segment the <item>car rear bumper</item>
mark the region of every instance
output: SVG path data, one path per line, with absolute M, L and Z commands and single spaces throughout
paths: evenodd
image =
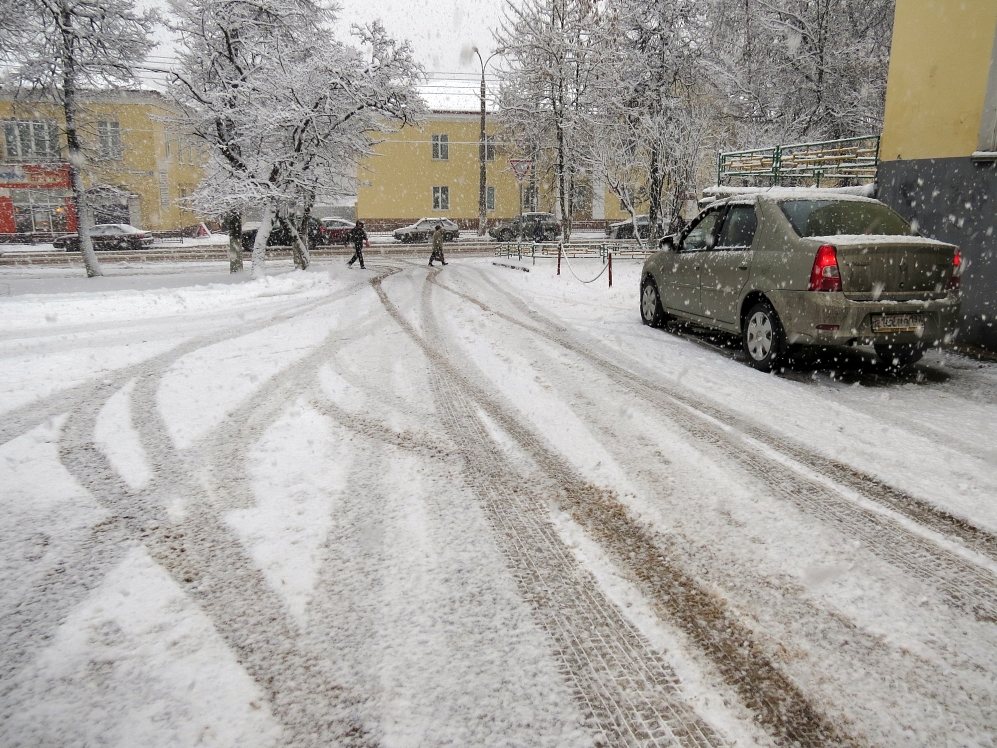
M 956 292 L 941 299 L 925 301 L 894 302 L 850 300 L 841 292 L 777 291 L 768 294 L 779 316 L 791 344 L 840 345 L 851 343 L 906 342 L 933 345 L 951 341 L 956 333 L 961 300 Z M 872 316 L 881 314 L 919 314 L 924 324 L 917 332 L 872 332 Z

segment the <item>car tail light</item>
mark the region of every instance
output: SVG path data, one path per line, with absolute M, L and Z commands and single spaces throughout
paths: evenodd
M 811 273 L 808 291 L 842 291 L 842 285 L 836 255 L 836 248 L 832 245 L 821 245 L 817 252 Z
M 952 274 L 948 282 L 947 287 L 950 290 L 959 290 L 961 287 L 961 274 L 963 269 L 961 255 L 961 251 L 957 249 L 954 253 Z

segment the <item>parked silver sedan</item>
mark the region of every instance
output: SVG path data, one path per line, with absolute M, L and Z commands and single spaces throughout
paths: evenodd
M 458 224 L 447 218 L 439 218 L 423 218 L 408 226 L 395 229 L 392 233 L 393 238 L 404 243 L 423 242 L 429 242 L 437 224 L 441 225 L 445 241 L 458 241 L 460 230 Z
M 640 307 L 643 323 L 657 327 L 671 317 L 740 335 L 750 364 L 766 372 L 780 365 L 793 346 L 872 344 L 881 360 L 899 369 L 920 359 L 925 348 L 953 339 L 960 307 L 961 254 L 956 246 L 917 236 L 908 222 L 887 206 L 875 200 L 828 191 L 773 190 L 721 200 L 705 209 L 677 239 L 666 238 L 661 250 L 646 260 L 641 276 Z

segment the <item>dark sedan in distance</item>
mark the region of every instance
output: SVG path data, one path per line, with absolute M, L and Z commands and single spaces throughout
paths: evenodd
M 98 224 L 90 228 L 90 236 L 95 250 L 135 250 L 149 248 L 155 242 L 152 234 L 127 224 Z M 52 242 L 55 248 L 70 251 L 80 251 L 79 235 L 75 233 L 58 237 Z

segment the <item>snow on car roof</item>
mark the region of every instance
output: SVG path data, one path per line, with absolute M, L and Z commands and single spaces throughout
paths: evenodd
M 874 184 L 855 187 L 831 188 L 803 187 L 735 187 L 717 186 L 706 188 L 701 204 L 713 205 L 722 201 L 729 203 L 752 204 L 759 198 L 776 201 L 793 200 L 829 200 L 877 202 L 872 196 L 875 190 Z

